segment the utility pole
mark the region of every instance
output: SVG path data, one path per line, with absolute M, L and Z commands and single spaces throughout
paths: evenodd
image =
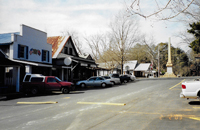
M 160 67 L 159 62 L 160 62 L 159 59 L 160 59 L 159 54 L 160 50 L 159 52 L 159 43 L 158 45 L 158 77 L 160 77 L 160 72 L 159 65 Z

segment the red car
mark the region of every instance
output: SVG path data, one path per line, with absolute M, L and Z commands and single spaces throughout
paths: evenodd
M 52 76 L 45 76 L 38 74 L 26 74 L 23 80 L 22 88 L 25 93 L 30 92 L 35 95 L 39 93 L 39 92 L 52 91 L 62 91 L 62 93 L 66 94 L 70 92 L 70 91 L 75 89 L 75 87 L 73 83 L 69 82 L 61 81 L 58 77 Z

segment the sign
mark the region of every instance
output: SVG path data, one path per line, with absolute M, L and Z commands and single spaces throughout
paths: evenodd
M 31 54 L 29 55 L 36 54 L 37 56 L 37 53 L 40 57 L 41 53 L 40 50 L 35 49 L 31 48 L 29 52 Z

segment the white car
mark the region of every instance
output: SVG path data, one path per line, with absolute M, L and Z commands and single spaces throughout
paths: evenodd
M 106 79 L 110 79 L 111 82 L 113 82 L 113 84 L 121 84 L 120 79 L 121 78 L 116 78 L 108 76 L 101 76 Z
M 200 97 L 200 83 L 199 79 L 194 80 L 196 81 L 191 81 L 183 82 L 182 85 L 182 93 L 181 91 L 180 95 L 181 98 L 185 98 L 190 99 L 188 98 L 196 99 Z

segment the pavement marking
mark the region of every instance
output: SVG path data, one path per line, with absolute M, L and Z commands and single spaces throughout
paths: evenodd
M 77 102 L 77 104 L 94 104 L 107 105 L 112 105 L 121 106 L 125 106 L 127 104 L 121 103 L 109 103 L 95 102 Z
M 192 107 L 195 109 L 200 109 L 200 107 Z
M 59 102 L 54 102 L 50 101 L 48 102 L 17 102 L 17 104 L 54 104 Z
M 62 99 L 69 99 L 71 97 L 65 97 Z
M 189 117 L 189 119 L 197 120 L 200 121 L 200 117 Z
M 179 83 L 168 89 L 170 90 L 181 84 L 185 79 L 183 80 Z

